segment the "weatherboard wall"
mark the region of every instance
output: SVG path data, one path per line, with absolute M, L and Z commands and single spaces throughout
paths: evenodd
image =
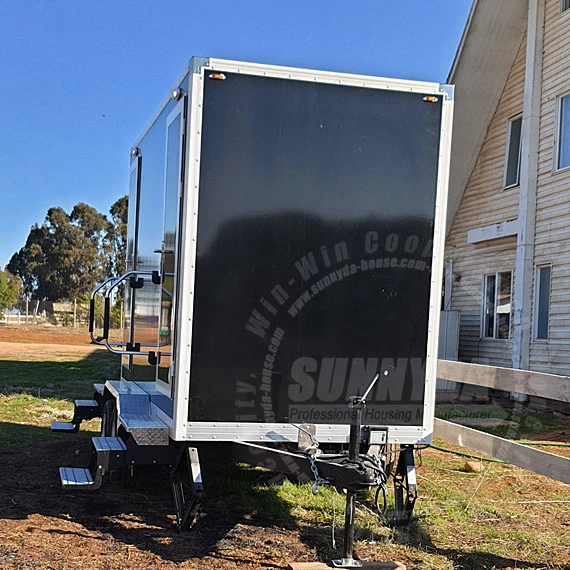
M 522 113 L 524 84 L 526 40 L 526 34 L 521 43 L 484 141 L 449 233 L 446 244 L 446 259 L 453 262 L 451 309 L 461 312 L 459 348 L 459 360 L 503 366 L 512 366 L 512 341 L 482 338 L 481 329 L 483 275 L 504 271 L 514 271 L 516 250 L 516 236 L 488 240 L 477 243 L 468 243 L 468 231 L 517 219 L 519 198 L 518 187 L 504 189 L 504 173 L 508 120 Z
M 570 11 L 561 14 L 559 0 L 547 0 L 545 8 L 545 23 L 538 165 L 538 179 L 534 260 L 536 267 L 551 265 L 551 286 L 548 340 L 533 340 L 530 350 L 530 367 L 534 370 L 566 375 L 570 373 L 570 204 L 570 169 L 556 170 L 555 164 L 558 115 L 558 98 L 570 92 Z M 533 297 L 536 293 L 536 280 Z

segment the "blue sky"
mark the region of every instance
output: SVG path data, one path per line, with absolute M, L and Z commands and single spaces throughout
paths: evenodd
M 361 74 L 444 82 L 450 69 L 469 11 L 471 0 L 183 0 L 92 0 L 0 0 L 0 269 L 23 246 L 32 224 L 42 223 L 49 207 L 60 206 L 69 212 L 77 202 L 86 202 L 107 215 L 112 203 L 127 192 L 130 147 L 147 124 L 190 57 L 196 55 Z

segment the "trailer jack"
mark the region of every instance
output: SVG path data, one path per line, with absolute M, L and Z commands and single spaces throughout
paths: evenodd
M 409 524 L 417 496 L 417 487 L 413 452 L 414 448 L 410 445 L 402 445 L 400 452 L 396 469 L 394 475 L 395 516 L 395 524 L 401 526 Z
M 193 447 L 182 447 L 179 452 L 171 471 L 170 478 L 173 491 L 176 513 L 176 526 L 179 531 L 188 530 L 194 522 L 196 514 L 203 498 L 203 489 L 201 472 L 198 454 L 198 450 Z

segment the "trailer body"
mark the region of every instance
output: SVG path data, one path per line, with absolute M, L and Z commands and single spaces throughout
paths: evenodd
M 346 406 L 350 396 L 362 395 L 377 371 L 381 377 L 367 399 L 363 424 L 385 427 L 389 442 L 408 444 L 429 443 L 432 434 L 453 89 L 445 85 L 312 71 L 194 57 L 131 152 L 127 269 L 135 274 L 127 288 L 121 383 L 143 381 L 173 441 L 298 441 L 298 430 L 293 424 L 314 424 L 319 441 L 347 442 L 352 411 Z
M 131 151 L 126 273 L 100 285 L 91 298 L 90 337 L 121 356 L 121 378 L 96 385 L 93 400 L 76 400 L 73 421 L 52 423 L 54 431 L 77 431 L 82 420 L 101 416 L 101 435 L 94 439 L 88 468 L 59 468 L 63 487 L 86 490 L 99 488 L 106 473 L 112 472 L 127 482 L 138 465 L 169 465 L 178 529 L 192 525 L 203 491 L 199 457 L 210 454 L 275 470 L 312 484 L 314 493 L 323 483 L 347 491 L 343 558 L 332 563 L 339 568 L 359 566 L 352 556 L 356 493 L 377 485 L 385 494 L 388 477 L 393 476 L 396 525 L 409 522 L 417 495 L 412 448 L 430 443 L 433 432 L 437 352 L 453 95 L 451 86 L 201 58 L 193 58 Z M 109 340 L 110 307 L 122 283 L 125 291 L 125 319 L 122 342 Z M 104 294 L 105 317 L 101 339 L 94 336 L 95 298 Z

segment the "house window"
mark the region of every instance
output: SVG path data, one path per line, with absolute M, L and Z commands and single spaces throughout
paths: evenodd
M 505 189 L 519 184 L 520 164 L 521 136 L 522 120 L 522 116 L 520 116 L 509 120 L 507 134 L 507 145 L 505 165 L 504 184 Z
M 566 12 L 564 11 L 570 10 L 570 0 L 561 0 L 561 13 Z
M 557 154 L 557 169 L 561 169 L 570 166 L 570 94 L 559 99 L 559 114 Z
M 495 274 L 487 275 L 484 278 L 484 285 L 483 312 L 482 323 L 483 327 L 482 336 L 487 338 L 504 339 L 510 339 L 511 299 L 511 290 L 512 276 L 511 272 L 500 272 Z
M 551 266 L 537 267 L 535 297 L 535 339 L 540 340 L 544 340 L 548 339 L 548 328 L 550 299 Z

